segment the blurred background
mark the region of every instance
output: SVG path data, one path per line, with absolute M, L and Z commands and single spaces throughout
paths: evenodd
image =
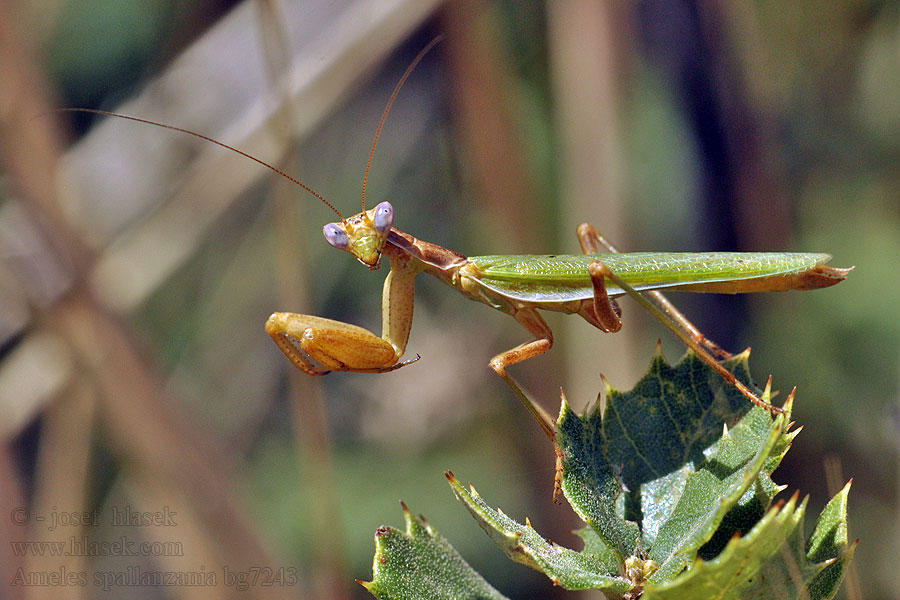
M 337 217 L 316 199 L 253 162 L 186 135 L 117 119 L 44 112 L 57 106 L 117 110 L 210 135 L 281 167 L 329 199 L 345 215 L 357 213 L 364 167 L 379 118 L 394 85 L 415 55 L 438 34 L 446 37 L 418 66 L 400 93 L 382 132 L 367 186 L 367 206 L 390 199 L 398 228 L 465 254 L 579 252 L 574 227 L 588 220 L 623 250 L 771 250 L 830 252 L 836 267 L 857 266 L 845 283 L 823 291 L 737 297 L 672 295 L 708 336 L 735 352 L 752 345 L 751 368 L 759 383 L 771 373 L 782 395 L 798 385 L 795 419 L 803 428 L 774 480 L 811 497 L 808 528 L 827 500 L 851 477 L 850 536 L 861 540 L 842 598 L 899 598 L 900 512 L 898 505 L 900 307 L 900 3 L 874 0 L 698 2 L 350 0 L 342 1 L 0 0 L 0 429 L 2 433 L 0 530 L 8 541 L 82 543 L 56 556 L 5 543 L 0 548 L 2 598 L 230 598 L 244 581 L 257 598 L 368 598 L 353 579 L 370 580 L 375 528 L 402 525 L 399 498 L 428 519 L 490 583 L 510 597 L 575 597 L 503 555 L 454 499 L 442 471 L 473 483 L 487 501 L 565 546 L 580 547 L 569 507 L 552 503 L 553 449 L 487 363 L 491 356 L 528 338 L 516 322 L 422 277 L 408 355 L 422 355 L 415 365 L 384 375 L 338 373 L 315 379 L 296 371 L 263 332 L 265 318 L 275 310 L 323 315 L 380 331 L 380 292 L 386 269 L 372 273 L 322 242 L 321 226 Z M 574 316 L 548 315 L 556 340 L 552 352 L 511 370 L 550 412 L 556 412 L 560 386 L 577 408 L 597 399 L 601 372 L 617 387 L 627 390 L 646 368 L 658 338 L 672 362 L 684 353 L 679 341 L 625 299 L 622 332 L 605 336 Z M 145 579 L 158 570 L 215 578 L 217 586 L 166 587 Z

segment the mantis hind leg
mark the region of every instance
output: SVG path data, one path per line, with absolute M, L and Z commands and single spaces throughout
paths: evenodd
M 589 267 L 592 280 L 597 276 L 609 279 L 617 285 L 668 328 L 705 363 L 711 368 L 728 384 L 733 386 L 746 398 L 756 405 L 764 408 L 773 413 L 785 414 L 785 410 L 767 402 L 758 396 L 740 381 L 736 379 L 735 375 L 723 367 L 712 354 L 685 331 L 667 314 L 659 307 L 629 285 L 600 261 L 593 261 Z
M 621 318 L 621 310 L 616 301 L 610 298 L 607 294 L 604 275 L 599 269 L 600 262 L 594 261 L 589 266 L 589 272 L 593 288 L 593 295 L 591 299 L 582 301 L 578 313 L 587 321 L 605 333 L 614 333 L 620 330 L 622 325 Z
M 675 307 L 662 292 L 654 291 L 643 292 L 671 321 L 677 327 L 711 354 L 721 360 L 731 358 L 733 355 L 725 350 L 708 338 Z M 577 227 L 577 236 L 584 254 L 599 254 L 601 245 L 608 253 L 618 253 L 617 249 L 588 223 L 583 223 Z M 592 272 L 592 280 L 595 292 L 595 306 L 597 295 L 597 285 Z M 584 313 L 580 312 L 583 317 L 605 331 L 603 327 L 593 322 Z M 611 301 L 616 309 L 614 301 Z
M 579 314 L 605 331 L 604 327 L 591 319 L 590 310 L 594 311 L 598 321 L 611 318 L 611 312 L 618 320 L 618 315 L 614 313 L 615 306 L 606 293 L 603 279 L 609 279 L 617 285 L 663 323 L 692 350 L 702 360 L 720 375 L 726 383 L 733 386 L 755 405 L 765 408 L 771 412 L 784 414 L 784 410 L 769 403 L 759 397 L 720 364 L 717 360 L 730 358 L 732 355 L 707 338 L 661 293 L 657 291 L 645 292 L 649 299 L 635 290 L 611 271 L 600 261 L 593 261 L 588 268 L 594 289 L 593 305 L 583 303 Z M 617 250 L 590 225 L 585 223 L 578 227 L 577 232 L 584 254 L 599 254 L 598 250 L 601 245 L 613 254 Z

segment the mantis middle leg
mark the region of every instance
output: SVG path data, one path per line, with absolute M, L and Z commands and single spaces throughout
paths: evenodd
M 523 405 L 529 412 L 551 441 L 555 439 L 555 430 L 554 421 L 546 411 L 529 397 L 506 371 L 507 366 L 541 355 L 550 349 L 553 343 L 553 335 L 550 328 L 534 308 L 528 307 L 522 307 L 513 313 L 514 318 L 536 338 L 521 344 L 511 349 L 494 356 L 489 363 L 491 367 L 507 384 Z

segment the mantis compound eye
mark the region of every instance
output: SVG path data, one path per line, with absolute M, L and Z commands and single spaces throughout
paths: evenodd
M 332 246 L 338 249 L 346 249 L 348 245 L 348 240 L 344 231 L 335 223 L 329 223 L 323 227 L 323 234 L 327 242 Z
M 376 231 L 380 233 L 385 233 L 392 227 L 393 219 L 393 210 L 392 205 L 386 201 L 376 205 L 374 213 L 374 223 Z

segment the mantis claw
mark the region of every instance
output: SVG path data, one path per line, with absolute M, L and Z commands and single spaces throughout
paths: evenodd
M 415 358 L 409 359 L 404 361 L 398 362 L 388 367 L 384 367 L 373 370 L 347 369 L 356 372 L 365 372 L 384 373 L 393 371 L 412 364 L 420 360 L 421 356 L 418 354 L 416 354 Z

